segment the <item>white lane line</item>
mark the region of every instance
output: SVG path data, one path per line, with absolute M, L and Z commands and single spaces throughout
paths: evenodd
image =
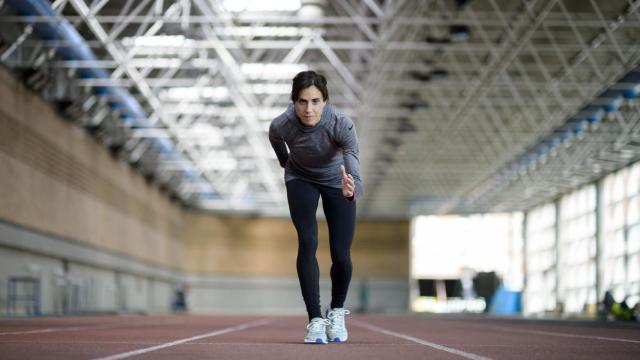
M 96 360 L 113 360 L 122 359 L 170 347 L 205 338 L 212 337 L 236 331 L 244 330 L 249 328 L 261 326 L 273 321 L 273 319 L 262 319 L 262 320 L 250 322 L 231 327 L 192 337 L 158 345 L 109 356 L 95 359 Z
M 407 335 L 388 330 L 366 323 L 359 321 L 351 321 L 351 323 L 368 329 L 377 332 L 387 335 L 396 337 L 401 338 L 407 340 L 439 350 L 454 354 L 468 359 L 477 360 L 493 360 L 490 358 L 463 351 L 427 341 L 422 339 L 417 338 Z
M 509 332 L 516 332 L 542 335 L 562 337 L 576 338 L 589 339 L 609 341 L 621 342 L 636 343 L 640 343 L 640 340 L 635 340 L 620 338 L 604 337 L 600 336 L 582 335 L 554 332 L 534 330 L 524 330 L 505 327 L 489 326 L 485 328 L 491 328 Z
M 6 332 L 2 332 L 1 331 L 0 336 L 7 335 L 29 334 L 44 333 L 59 331 L 63 328 L 48 328 L 46 329 L 34 330 L 28 331 L 24 331 Z
M 113 328 L 118 326 L 111 324 L 110 325 L 92 326 L 82 326 L 70 327 L 48 328 L 36 330 L 21 331 L 7 332 L 0 332 L 0 336 L 7 335 L 15 335 L 30 334 L 47 333 L 63 331 L 69 331 L 88 330 Z

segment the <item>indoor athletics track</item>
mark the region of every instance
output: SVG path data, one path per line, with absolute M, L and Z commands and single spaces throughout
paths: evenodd
M 477 359 L 640 359 L 640 327 L 584 322 L 539 321 L 446 317 L 371 315 L 352 315 L 347 318 L 350 342 L 339 344 L 315 345 L 302 345 L 307 319 L 301 316 L 129 316 L 113 316 L 48 318 L 0 318 L 0 359 L 258 359 L 262 360 L 281 359 Z

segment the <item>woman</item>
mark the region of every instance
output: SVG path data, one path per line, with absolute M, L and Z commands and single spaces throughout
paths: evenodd
M 302 293 L 309 319 L 308 332 L 303 342 L 325 344 L 329 341 L 344 342 L 348 337 L 344 316 L 350 312 L 343 308 L 352 274 L 350 250 L 355 228 L 356 208 L 356 198 L 364 193 L 359 172 L 359 153 L 356 132 L 353 121 L 344 113 L 327 103 L 329 96 L 325 77 L 312 71 L 305 71 L 294 76 L 290 103 L 286 111 L 272 121 L 269 132 L 269 139 L 281 165 L 285 170 L 285 181 L 291 218 L 298 235 L 298 252 L 296 265 Z M 332 301 L 326 313 L 327 319 L 323 318 L 320 307 L 319 280 L 319 270 L 315 254 L 318 246 L 316 213 L 320 196 L 322 197 L 323 207 L 329 230 L 331 259 Z

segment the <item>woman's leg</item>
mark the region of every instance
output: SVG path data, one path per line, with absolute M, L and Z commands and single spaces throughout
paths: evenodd
M 291 180 L 286 183 L 288 202 L 292 221 L 297 231 L 299 245 L 296 266 L 303 297 L 307 311 L 310 320 L 315 317 L 321 317 L 319 285 L 319 269 L 316 257 L 316 252 L 318 244 L 316 213 L 319 199 L 319 192 L 314 184 L 300 180 Z
M 352 274 L 352 264 L 350 256 L 350 250 L 355 230 L 356 208 L 356 201 L 348 201 L 343 197 L 341 189 L 322 187 L 321 192 L 325 216 L 327 220 L 330 240 L 330 247 L 332 263 L 331 271 L 332 287 L 332 295 L 331 308 L 343 308 Z

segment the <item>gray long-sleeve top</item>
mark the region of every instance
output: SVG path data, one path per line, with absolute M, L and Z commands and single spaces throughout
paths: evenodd
M 355 193 L 358 198 L 364 194 L 359 165 L 359 150 L 355 126 L 351 118 L 330 104 L 326 104 L 321 115 L 320 121 L 314 126 L 310 127 L 304 125 L 298 120 L 293 104 L 290 102 L 285 112 L 274 119 L 271 123 L 269 131 L 269 139 L 281 166 L 285 169 L 285 182 L 296 179 L 301 179 L 336 188 L 342 188 L 342 178 L 340 166 L 344 164 L 347 173 L 353 176 L 355 184 Z

